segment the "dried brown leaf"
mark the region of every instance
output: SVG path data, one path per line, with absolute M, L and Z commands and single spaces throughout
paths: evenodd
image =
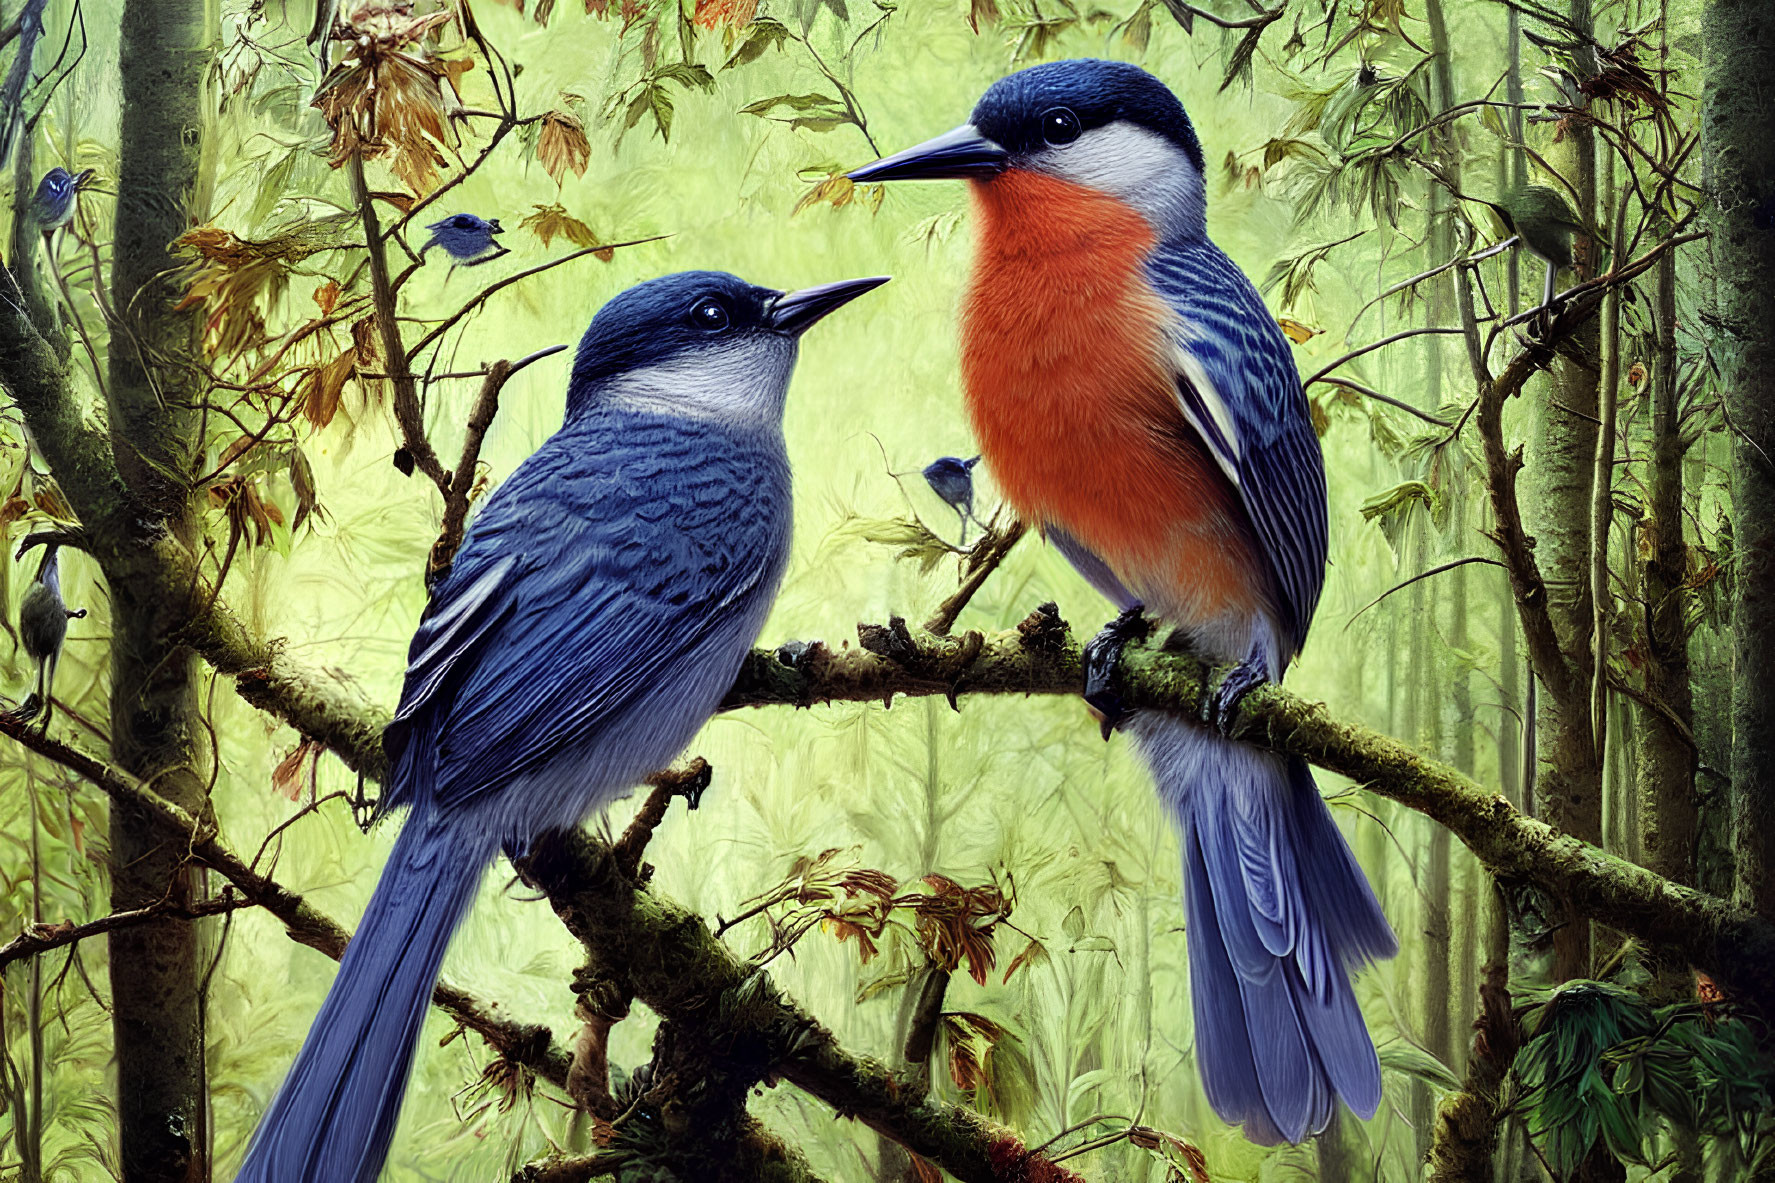
M 366 160 L 388 157 L 391 170 L 414 194 L 427 193 L 446 161 L 440 148 L 454 142 L 447 126 L 448 113 L 460 104 L 460 79 L 474 64 L 468 57 L 441 57 L 428 42 L 429 35 L 455 18 L 449 9 L 414 15 L 410 5 L 371 4 L 357 10 L 348 21 L 347 53 L 322 82 L 313 101 L 334 132 L 329 161 L 337 168 L 356 155 Z
M 537 156 L 550 176 L 560 185 L 568 171 L 582 177 L 587 170 L 591 149 L 582 121 L 570 113 L 557 110 L 544 115 L 536 147 Z
M 305 738 L 281 760 L 272 773 L 273 788 L 293 803 L 300 799 L 302 769 L 309 756 L 317 750 L 312 740 Z
M 752 22 L 757 12 L 758 0 L 697 0 L 692 21 L 699 27 L 710 30 L 724 26 L 735 29 L 743 28 Z
M 546 248 L 555 236 L 560 236 L 581 247 L 590 247 L 597 244 L 598 237 L 589 226 L 568 214 L 562 204 L 534 205 L 535 212 L 521 222 L 520 227 L 530 229 Z M 609 252 L 598 252 L 598 257 L 608 262 L 608 256 L 615 254 L 613 250 Z
M 325 365 L 312 370 L 304 391 L 303 414 L 317 428 L 324 429 L 330 424 L 337 413 L 345 384 L 355 372 L 358 360 L 356 350 L 348 347 Z

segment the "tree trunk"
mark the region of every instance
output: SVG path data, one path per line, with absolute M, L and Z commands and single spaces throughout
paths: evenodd
M 1648 556 L 1641 567 L 1641 590 L 1644 597 L 1645 691 L 1663 710 L 1642 710 L 1636 730 L 1639 802 L 1644 865 L 1671 880 L 1694 885 L 1697 826 L 1694 753 L 1678 726 L 1693 734 L 1694 726 L 1687 633 L 1688 594 L 1684 586 L 1688 563 L 1683 534 L 1684 473 L 1677 391 L 1675 263 L 1668 254 L 1658 266 L 1656 308 L 1657 353 L 1651 389 L 1651 459 L 1646 478 L 1646 513 L 1641 525 L 1640 553 Z
M 1775 917 L 1775 693 L 1775 535 L 1775 349 L 1775 158 L 1767 148 L 1775 139 L 1775 94 L 1768 82 L 1775 70 L 1775 7 L 1762 0 L 1712 0 L 1703 22 L 1708 75 L 1703 91 L 1703 142 L 1710 190 L 1712 245 L 1718 289 L 1715 351 L 1721 367 L 1727 418 L 1733 432 L 1732 507 L 1736 565 L 1733 599 L 1734 660 L 1731 823 L 1737 899 L 1764 915 Z
M 1590 719 L 1592 604 L 1589 573 L 1591 496 L 1597 436 L 1599 333 L 1593 321 L 1574 335 L 1556 364 L 1541 413 L 1541 436 L 1532 469 L 1537 494 L 1527 507 L 1537 555 L 1547 585 L 1548 607 L 1560 644 L 1572 667 L 1566 678 L 1536 670 L 1542 680 L 1536 721 L 1538 764 L 1535 792 L 1537 815 L 1568 834 L 1599 845 L 1601 841 L 1601 771 Z M 1586 224 L 1595 224 L 1595 141 L 1590 127 L 1575 119 L 1566 133 L 1570 178 L 1578 193 L 1577 211 Z M 1589 923 L 1575 917 L 1559 926 L 1554 937 L 1554 973 L 1557 981 L 1588 974 L 1590 961 Z M 1596 245 L 1580 235 L 1578 279 L 1594 274 Z M 1583 31 L 1591 28 L 1590 0 L 1571 0 L 1572 22 Z
M 110 421 L 116 459 L 150 529 L 163 527 L 188 540 L 194 537 L 195 513 L 186 482 L 200 444 L 191 407 L 201 395 L 196 314 L 176 314 L 171 243 L 202 211 L 205 76 L 216 35 L 214 15 L 204 0 L 128 0 L 121 20 L 122 142 L 111 290 L 115 308 L 127 311 L 109 360 Z M 118 929 L 109 938 L 121 1166 L 124 1183 L 154 1183 L 208 1179 L 209 1163 L 203 996 L 204 942 L 196 924 L 166 921 Z M 105 561 L 113 613 L 111 722 L 113 755 L 119 765 L 198 817 L 207 816 L 205 754 L 190 650 L 174 643 L 188 606 L 143 593 L 159 581 L 136 578 L 138 568 L 153 561 L 144 541 L 118 547 Z M 200 893 L 201 879 L 184 858 L 186 842 L 126 808 L 114 807 L 110 825 L 113 910 L 136 909 L 169 898 L 188 903 Z

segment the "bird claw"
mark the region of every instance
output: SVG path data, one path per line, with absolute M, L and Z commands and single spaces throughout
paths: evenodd
M 1120 695 L 1113 687 L 1115 671 L 1127 642 L 1134 640 L 1143 640 L 1150 634 L 1152 625 L 1143 617 L 1143 605 L 1136 603 L 1122 612 L 1117 618 L 1103 627 L 1084 647 L 1082 654 L 1085 676 L 1084 699 L 1099 715 L 1103 737 L 1106 742 L 1128 713 Z
M 36 692 L 32 690 L 19 705 L 3 712 L 5 719 L 12 723 L 27 727 L 40 721 L 47 727 L 47 715 L 43 708 L 43 704 Z
M 1268 681 L 1264 659 L 1259 652 L 1254 651 L 1228 673 L 1207 700 L 1204 722 L 1224 737 L 1231 738 L 1235 729 L 1240 705 L 1248 694 Z

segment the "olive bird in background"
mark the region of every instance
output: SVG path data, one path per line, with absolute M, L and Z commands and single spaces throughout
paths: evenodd
M 477 514 L 448 575 L 438 584 L 413 640 L 401 701 L 384 738 L 390 772 L 384 802 L 409 814 L 309 1036 L 253 1138 L 237 1183 L 371 1183 L 386 1158 L 422 1022 L 447 944 L 497 851 L 522 852 L 542 833 L 572 827 L 673 760 L 714 712 L 766 620 L 789 552 L 792 496 L 781 418 L 801 332 L 885 278 L 854 280 L 783 294 L 716 272 L 690 272 L 649 281 L 616 296 L 596 314 L 575 355 L 563 426 L 502 483 Z
M 975 435 L 1002 495 L 1124 613 L 1087 648 L 1087 696 L 1107 720 L 1130 731 L 1181 831 L 1196 1057 L 1207 1096 L 1217 1112 L 1259 1143 L 1296 1142 L 1328 1126 L 1338 1099 L 1366 1119 L 1382 1099 L 1379 1064 L 1349 977 L 1364 962 L 1396 952 L 1396 939 L 1302 760 L 1232 741 L 1227 734 L 1242 694 L 1280 676 L 1303 642 L 1325 577 L 1328 523 L 1324 462 L 1289 346 L 1253 284 L 1206 236 L 1203 149 L 1181 104 L 1160 81 L 1131 64 L 1075 59 L 1030 67 L 996 82 L 957 130 L 850 173 L 854 182 L 965 177 L 972 191 L 977 249 L 961 315 L 963 385 Z M 1239 665 L 1218 690 L 1205 719 L 1151 709 L 1123 715 L 1108 682 L 1123 641 L 1144 630 L 1143 611 L 1179 632 L 1199 655 Z
M 52 696 L 57 664 L 66 637 L 68 620 L 86 617 L 86 609 L 68 610 L 62 595 L 59 571 L 59 543 L 43 543 L 43 552 L 35 579 L 28 587 L 21 602 L 19 618 L 19 635 L 27 656 L 37 663 L 37 678 L 34 690 L 21 705 L 8 714 L 17 722 L 38 721 L 46 729 L 53 711 Z M 22 560 L 32 544 L 27 540 L 16 557 Z
M 79 192 L 87 186 L 95 174 L 95 169 L 86 169 L 73 174 L 59 164 L 47 171 L 40 180 L 30 202 L 30 214 L 45 234 L 65 226 L 71 221 L 76 210 Z
M 509 251 L 494 240 L 504 232 L 497 219 L 483 219 L 473 214 L 459 213 L 426 226 L 431 234 L 424 250 L 436 245 L 453 259 L 453 266 L 476 266 L 499 257 Z
M 961 523 L 961 541 L 965 542 L 967 524 L 973 512 L 973 493 L 972 470 L 982 457 L 977 455 L 967 460 L 946 456 L 933 461 L 922 470 L 922 475 L 932 490 L 957 513 Z
M 1508 233 L 1516 235 L 1524 249 L 1544 263 L 1545 271 L 1541 309 L 1549 309 L 1554 301 L 1557 270 L 1573 266 L 1573 236 L 1586 230 L 1572 207 L 1558 190 L 1545 185 L 1525 184 L 1510 190 L 1497 202 L 1483 202 L 1498 215 Z

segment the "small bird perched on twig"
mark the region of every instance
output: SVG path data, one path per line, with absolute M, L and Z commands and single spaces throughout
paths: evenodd
M 972 470 L 982 457 L 977 455 L 967 460 L 946 456 L 933 461 L 922 470 L 923 477 L 934 492 L 958 513 L 961 523 L 961 535 L 964 543 L 967 524 L 973 512 L 973 499 Z
M 1569 203 L 1557 189 L 1544 185 L 1528 184 L 1510 190 L 1497 202 L 1484 203 L 1498 214 L 1508 232 L 1516 235 L 1525 249 L 1544 263 L 1546 267 L 1541 304 L 1543 312 L 1554 304 L 1556 271 L 1573 266 L 1573 235 L 1587 230 Z
M 470 213 L 459 213 L 428 225 L 431 236 L 426 249 L 436 245 L 452 258 L 454 266 L 476 266 L 508 253 L 508 249 L 494 241 L 503 231 L 498 219 L 483 219 Z
M 36 688 L 20 707 L 11 712 L 9 717 L 18 722 L 38 721 L 46 728 L 51 715 L 54 677 L 70 619 L 86 617 L 86 609 L 68 610 L 62 597 L 58 561 L 59 542 L 46 542 L 35 580 L 26 591 L 21 604 L 19 621 L 21 639 L 27 655 L 39 664 Z M 33 543 L 27 541 L 17 556 L 21 560 Z
M 39 182 L 32 198 L 30 207 L 31 215 L 45 234 L 65 226 L 71 221 L 76 209 L 79 192 L 88 185 L 96 171 L 88 168 L 75 174 L 58 165 L 46 172 Z

